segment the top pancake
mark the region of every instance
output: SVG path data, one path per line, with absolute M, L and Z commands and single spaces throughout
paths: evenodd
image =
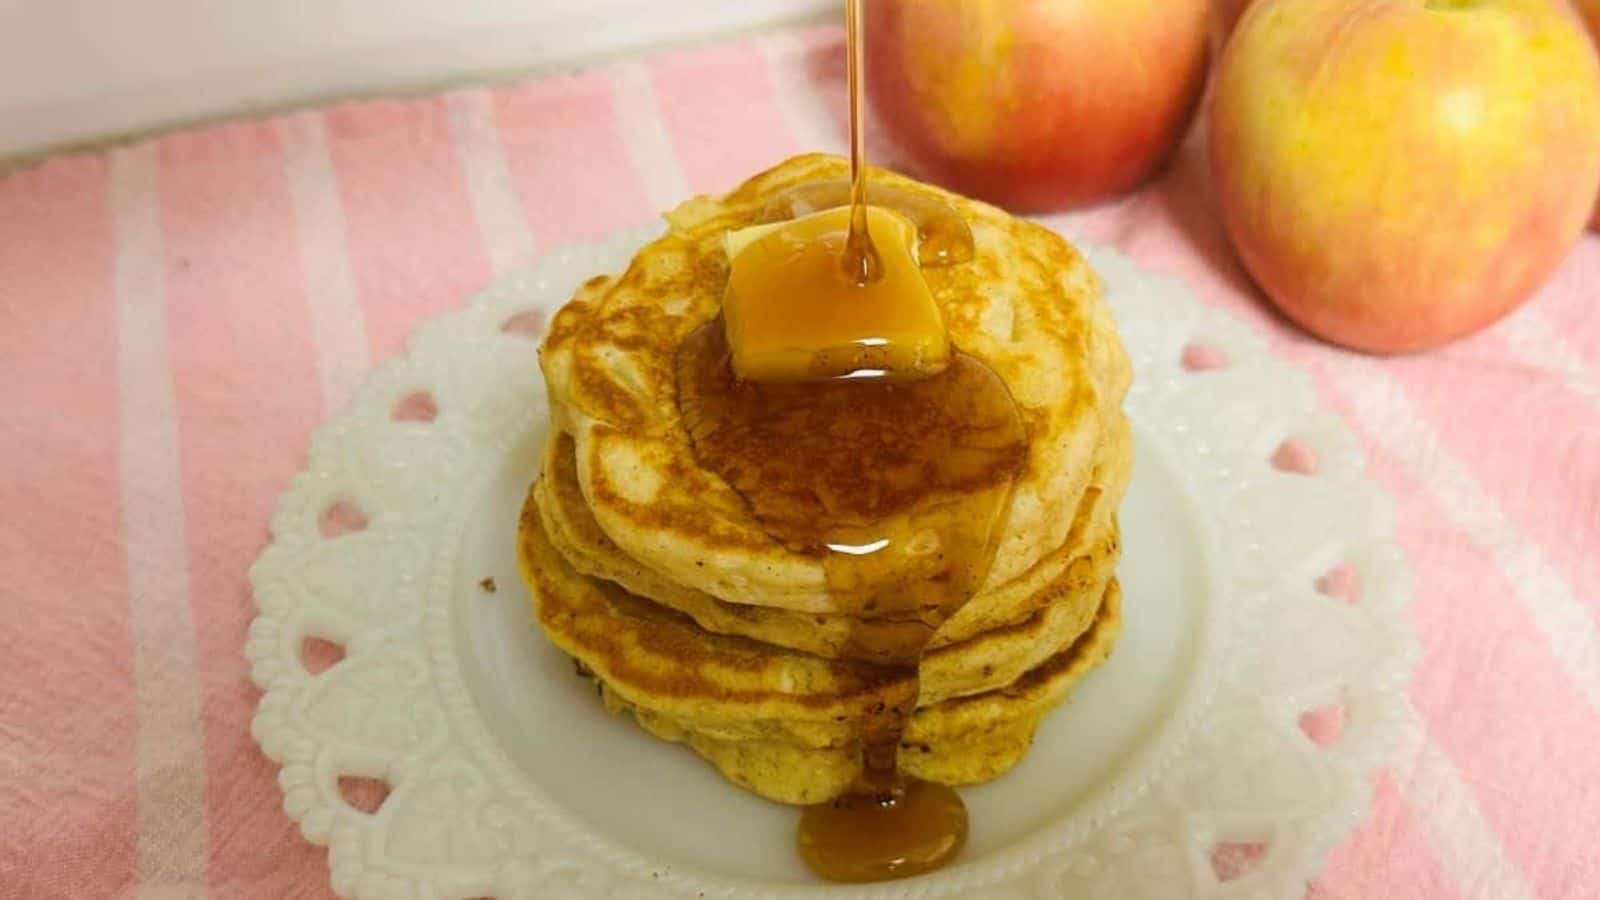
M 597 523 L 623 552 L 666 579 L 726 601 L 817 613 L 835 612 L 820 558 L 785 547 L 767 534 L 732 487 L 696 462 L 676 397 L 674 356 L 688 334 L 717 315 L 729 270 L 722 242 L 725 231 L 753 224 L 770 199 L 802 183 L 843 178 L 849 167 L 838 157 L 807 154 L 754 177 L 723 198 L 693 198 L 668 214 L 669 232 L 640 250 L 622 277 L 592 279 L 553 320 L 541 352 L 555 426 L 573 438 L 579 484 Z M 1060 236 L 996 209 L 887 172 L 873 171 L 874 182 L 935 196 L 956 209 L 970 223 L 977 248 L 973 262 L 924 272 L 955 347 L 982 360 L 1003 379 L 1021 409 L 1029 441 L 1029 451 L 985 586 L 1004 584 L 1064 543 L 1090 476 L 1096 446 L 1116 420 L 1131 373 L 1091 270 Z

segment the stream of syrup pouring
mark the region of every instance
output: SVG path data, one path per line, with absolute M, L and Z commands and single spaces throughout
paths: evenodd
M 807 184 L 777 199 L 761 216 L 765 222 L 805 217 L 758 240 L 733 259 L 723 316 L 690 335 L 676 357 L 679 402 L 697 459 L 737 490 L 770 537 L 820 560 L 834 608 L 854 618 L 849 663 L 840 663 L 840 682 L 853 685 L 863 772 L 844 796 L 804 809 L 797 834 L 798 851 L 814 873 L 829 880 L 859 882 L 906 877 L 938 868 L 959 853 L 967 837 L 967 811 L 954 789 L 904 775 L 900 755 L 927 751 L 903 740 L 919 696 L 919 661 L 937 629 L 974 594 L 988 572 L 1028 445 L 1020 414 L 1004 382 L 981 361 L 952 349 L 921 269 L 964 263 L 974 255 L 971 231 L 954 209 L 924 194 L 867 186 L 862 125 L 860 0 L 850 0 L 847 10 L 852 157 L 850 181 Z M 753 356 L 762 337 L 782 339 L 788 355 Z M 865 336 L 843 348 L 829 344 L 843 333 Z
M 842 261 L 846 275 L 859 286 L 865 286 L 880 279 L 883 275 L 881 259 L 870 235 L 867 209 L 864 118 L 863 110 L 864 40 L 861 34 L 862 0 L 847 0 L 847 78 L 851 149 L 850 214 L 849 227 Z

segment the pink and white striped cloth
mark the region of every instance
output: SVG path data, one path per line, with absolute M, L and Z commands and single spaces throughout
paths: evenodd
M 349 105 L 174 134 L 105 154 L 62 158 L 0 180 L 0 379 L 10 386 L 0 412 L 0 897 L 328 897 L 323 852 L 303 841 L 282 811 L 274 771 L 248 735 L 255 700 L 241 648 L 253 609 L 245 570 L 264 544 L 275 497 L 300 467 L 311 428 L 339 407 L 369 362 L 395 352 L 418 323 L 556 244 L 636 224 L 693 192 L 715 191 L 798 150 L 843 148 L 840 35 L 826 30 L 774 34 L 490 90 Z M 1410 696 L 1425 737 L 1378 779 L 1374 809 L 1307 891 L 1315 899 L 1600 897 L 1600 356 L 1600 236 L 1589 235 L 1535 301 L 1490 331 L 1436 353 L 1382 361 L 1330 349 L 1284 325 L 1249 286 L 1216 223 L 1198 150 L 1192 143 L 1157 183 L 1116 203 L 1054 221 L 1069 234 L 1116 245 L 1147 266 L 1182 274 L 1206 301 L 1240 315 L 1314 376 L 1326 403 L 1347 417 L 1369 450 L 1371 471 L 1397 498 L 1399 534 L 1416 573 L 1415 619 L 1424 651 Z

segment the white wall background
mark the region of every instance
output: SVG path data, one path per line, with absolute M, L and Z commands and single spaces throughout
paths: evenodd
M 462 80 L 574 63 L 638 49 L 744 29 L 824 17 L 840 6 L 837 0 L 299 0 L 0 0 L 0 157 L 56 145 L 253 109 L 359 93 L 412 90 Z

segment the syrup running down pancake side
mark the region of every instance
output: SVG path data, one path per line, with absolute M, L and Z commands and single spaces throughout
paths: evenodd
M 976 593 L 989 571 L 1029 445 L 1020 413 L 1006 384 L 980 360 L 952 348 L 921 267 L 958 265 L 973 258 L 972 232 L 953 208 L 910 191 L 868 190 L 861 150 L 859 0 L 848 8 L 852 102 L 852 181 L 807 184 L 769 203 L 760 220 L 785 223 L 734 250 L 723 314 L 690 335 L 675 358 L 678 400 L 696 459 L 735 489 L 771 538 L 820 560 L 836 612 L 854 618 L 853 654 L 889 668 L 894 688 L 863 703 L 858 728 L 863 773 L 849 792 L 833 801 L 806 808 L 798 832 L 798 850 L 812 871 L 829 880 L 859 882 L 912 876 L 939 867 L 961 851 L 968 829 L 966 807 L 950 787 L 906 778 L 897 768 L 901 738 L 918 701 L 922 653 L 940 626 Z
M 901 689 L 870 701 L 859 725 L 864 776 L 849 796 L 806 810 L 800 832 L 800 850 L 813 871 L 832 880 L 865 881 L 909 875 L 935 867 L 959 850 L 966 832 L 965 811 L 954 791 L 939 785 L 908 784 L 897 771 L 901 735 L 917 703 L 917 671 L 924 649 L 940 625 L 974 595 L 987 572 L 1027 447 L 1023 423 L 1007 387 L 986 365 L 959 352 L 941 373 L 921 380 L 840 380 L 806 383 L 768 383 L 737 380 L 720 320 L 693 332 L 677 354 L 679 402 L 698 460 L 737 489 L 768 533 L 791 548 L 820 558 L 837 611 L 859 617 L 851 639 L 859 653 L 897 671 Z

